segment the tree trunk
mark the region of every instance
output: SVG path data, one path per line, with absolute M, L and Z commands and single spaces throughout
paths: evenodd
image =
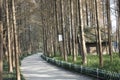
M 13 24 L 14 34 L 14 38 L 15 42 L 14 40 L 15 45 L 14 43 L 15 49 L 15 57 L 16 71 L 16 76 L 17 80 L 21 80 L 20 72 L 19 59 L 19 52 L 18 41 L 17 28 L 16 24 L 16 20 L 15 7 L 15 2 L 16 1 L 12 0 L 11 4 L 12 2 L 12 8 L 13 20 Z
M 3 73 L 3 28 L 2 15 L 2 0 L 0 0 L 0 80 L 3 80 L 3 75 L 2 77 Z
M 98 11 L 97 0 L 95 0 L 96 13 L 96 20 L 97 24 L 96 22 L 97 26 L 97 41 L 98 49 L 97 47 L 98 51 L 97 53 L 99 54 L 99 61 L 100 67 L 103 67 L 103 63 L 102 50 L 101 37 L 101 33 L 99 23 L 100 18 L 99 20 L 100 15 L 98 18 Z
M 119 53 L 119 58 L 120 56 L 120 0 L 117 0 L 118 4 L 117 3 L 118 13 L 118 22 L 117 20 L 118 26 L 118 39 L 119 45 L 118 43 Z
M 66 33 L 65 26 L 65 22 L 64 15 L 65 17 L 64 12 L 64 2 L 65 1 L 61 0 L 60 5 L 61 3 L 61 17 L 62 21 L 61 19 L 62 23 L 62 27 L 61 25 L 62 29 L 62 33 L 63 43 L 63 50 L 64 60 L 67 61 L 67 55 L 66 46 L 66 42 L 65 35 L 66 37 L 65 31 Z
M 83 12 L 81 4 L 82 4 L 82 0 L 79 0 L 78 4 L 79 10 L 79 20 L 80 26 L 79 24 L 79 29 L 80 35 L 79 33 L 80 39 L 80 41 L 81 45 L 80 43 L 81 51 L 81 52 L 83 60 L 82 59 L 83 64 L 87 64 L 87 59 L 86 54 L 87 56 L 86 47 L 84 33 L 84 29 L 83 16 Z
M 76 28 L 75 24 L 74 20 L 75 22 L 74 14 L 75 16 L 74 11 L 74 1 L 73 0 L 69 0 L 71 1 L 71 32 L 70 32 L 72 35 L 72 42 L 73 54 L 72 52 L 73 56 L 73 61 L 75 62 L 77 60 L 76 57 L 77 56 L 76 53 L 76 43 L 75 39 L 76 41 L 75 28 Z
M 54 16 L 55 14 L 55 19 L 56 23 L 55 21 L 56 25 L 55 24 L 56 28 L 56 41 L 54 42 L 56 42 L 55 46 L 56 44 L 56 52 L 60 54 L 61 50 L 60 52 L 60 44 L 58 38 L 59 34 L 58 25 L 59 27 L 58 17 L 57 4 L 57 0 L 53 1 L 55 2 L 54 5 L 55 3 L 54 10 L 55 8 Z
M 112 32 L 111 21 L 110 8 L 110 1 L 108 0 L 106 0 L 106 7 L 107 17 L 107 21 L 108 33 L 108 39 L 109 45 L 108 43 L 109 46 L 109 50 L 110 60 L 112 63 L 112 43 L 111 36 Z
M 9 17 L 9 13 L 8 4 L 8 0 L 6 0 L 6 22 L 8 34 L 8 57 L 9 61 L 8 59 L 9 67 L 9 72 L 13 72 L 12 62 L 11 51 L 11 36 L 10 36 L 11 34 L 10 30 Z

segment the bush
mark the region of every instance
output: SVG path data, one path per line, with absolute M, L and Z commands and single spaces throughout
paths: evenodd
M 96 68 L 92 68 L 83 66 L 81 65 L 82 66 L 75 64 L 73 64 L 68 62 L 57 60 L 56 59 L 47 57 L 43 55 L 41 55 L 42 58 L 48 62 L 53 64 L 57 66 L 59 66 L 65 69 L 77 72 L 83 74 L 98 78 L 104 80 L 120 80 L 120 74 L 114 72 L 110 72 Z

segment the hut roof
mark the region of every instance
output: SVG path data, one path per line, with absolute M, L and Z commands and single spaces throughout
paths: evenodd
M 96 39 L 97 35 L 96 37 L 97 32 L 96 34 L 97 28 L 95 27 L 88 27 L 84 29 L 85 34 L 85 38 L 86 42 L 90 42 L 88 43 L 92 42 L 90 43 L 96 42 Z M 104 42 L 108 41 L 108 35 L 107 37 L 108 33 L 107 29 L 103 28 L 100 28 L 101 34 L 101 38 L 102 42 Z

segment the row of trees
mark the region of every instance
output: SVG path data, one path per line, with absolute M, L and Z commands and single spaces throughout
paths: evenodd
M 76 61 L 78 55 L 81 55 L 83 64 L 87 64 L 87 60 L 86 41 L 87 43 L 86 35 L 90 35 L 85 30 L 90 28 L 94 28 L 95 39 L 97 52 L 99 55 L 99 63 L 102 68 L 103 64 L 103 60 L 102 45 L 103 40 L 101 38 L 106 37 L 105 42 L 106 40 L 109 44 L 109 49 L 108 53 L 110 54 L 110 59 L 112 62 L 112 39 L 111 34 L 112 36 L 112 26 L 111 21 L 112 23 L 111 14 L 111 9 L 114 10 L 116 16 L 117 29 L 116 32 L 116 40 L 119 44 L 120 42 L 120 26 L 119 28 L 120 22 L 120 1 L 118 0 L 111 0 L 115 7 L 114 9 L 111 6 L 110 0 L 57 0 L 0 0 L 0 52 L 0 80 L 2 80 L 3 68 L 3 58 L 6 58 L 9 65 L 9 72 L 13 72 L 13 68 L 15 68 L 16 66 L 17 80 L 20 80 L 19 59 L 20 55 L 23 53 L 31 53 L 39 50 L 41 46 L 43 46 L 44 54 L 47 56 L 54 56 L 61 55 L 64 59 L 66 62 L 70 54 L 73 58 L 73 61 Z M 100 32 L 104 31 L 104 37 Z M 120 44 L 119 46 L 119 54 L 120 52 Z M 42 43 L 43 40 L 43 45 Z
M 1 34 L 0 32 L 1 38 L 0 42 L 1 46 L 0 44 L 1 48 L 1 50 L 0 57 L 1 55 L 0 60 L 0 80 L 2 80 L 3 70 L 3 58 L 5 55 L 7 60 L 8 59 L 9 68 L 9 72 L 13 72 L 13 68 L 11 68 L 16 66 L 17 77 L 20 78 L 19 62 L 19 56 L 18 58 L 19 51 L 18 44 L 18 40 L 17 36 L 18 38 L 17 31 L 16 23 L 15 10 L 15 5 L 14 0 L 9 0 L 11 1 L 6 0 L 2 1 L 4 0 L 0 0 L 0 5 L 1 3 L 0 10 L 0 26 Z M 10 5 L 10 7 L 8 6 Z M 10 4 L 9 3 L 10 1 Z
M 20 56 L 21 56 L 28 53 L 30 54 L 35 52 L 39 50 L 40 46 L 39 47 L 40 41 L 40 35 L 39 31 L 42 29 L 40 27 L 31 21 L 32 20 L 31 17 L 33 16 L 32 14 L 35 7 L 33 3 L 30 1 L 24 0 L 26 1 L 18 0 L 0 0 L 0 80 L 3 80 L 3 74 L 6 73 L 3 69 L 3 65 L 7 59 L 8 69 L 7 73 L 14 73 L 14 68 L 15 70 L 17 80 L 21 80 L 20 65 Z
M 86 40 L 87 42 L 85 35 L 90 35 L 85 33 L 85 29 L 88 28 L 94 28 L 95 30 L 95 42 L 97 43 L 96 45 L 96 49 L 99 56 L 99 65 L 102 67 L 104 65 L 103 60 L 102 45 L 102 41 L 103 43 L 102 37 L 106 36 L 106 37 L 105 41 L 108 42 L 108 52 L 110 56 L 110 61 L 112 62 L 112 40 L 113 42 L 112 35 L 112 21 L 111 17 L 114 16 L 111 14 L 111 10 L 112 8 L 116 13 L 116 15 L 118 15 L 116 22 L 118 23 L 117 28 L 119 28 L 119 21 L 120 23 L 119 16 L 119 1 L 117 0 L 112 1 L 112 3 L 109 1 L 111 0 L 89 0 L 91 1 L 83 0 L 49 0 L 51 1 L 45 0 L 39 0 L 39 7 L 41 14 L 41 19 L 43 30 L 43 38 L 44 50 L 44 54 L 48 56 L 56 56 L 58 52 L 64 59 L 66 62 L 68 56 L 71 55 L 73 56 L 73 61 L 76 61 L 76 58 L 79 53 L 82 57 L 82 60 L 83 64 L 87 64 L 87 59 L 86 54 L 87 56 L 86 45 Z M 104 34 L 106 35 L 101 35 L 101 31 L 102 31 L 106 32 Z M 117 6 L 114 8 L 111 7 L 111 4 L 115 6 Z M 59 37 L 61 36 L 62 41 L 59 41 Z M 117 34 L 119 35 L 119 30 Z M 120 38 L 120 36 L 117 37 Z

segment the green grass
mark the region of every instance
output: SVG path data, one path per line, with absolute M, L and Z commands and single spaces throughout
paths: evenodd
M 3 80 L 16 80 L 16 76 L 15 73 L 4 73 L 3 76 Z M 21 80 L 25 80 L 23 76 L 21 74 Z
M 4 59 L 3 64 L 3 72 L 4 70 L 3 76 L 3 80 L 16 80 L 16 73 L 15 68 L 13 72 L 14 73 L 9 73 L 8 70 L 8 61 L 7 63 L 6 59 Z M 29 56 L 33 54 L 31 53 L 32 54 L 25 53 L 24 54 L 20 56 L 19 60 L 21 61 L 19 62 L 21 66 L 21 62 L 24 58 Z M 23 76 L 22 75 L 21 73 L 21 80 L 25 80 Z
M 110 56 L 108 55 L 104 55 L 103 58 L 104 62 L 104 66 L 102 67 L 99 66 L 99 56 L 97 55 L 89 55 L 91 54 L 87 55 L 87 65 L 83 65 L 84 66 L 90 67 L 93 68 L 97 68 L 108 71 L 120 73 L 120 59 L 117 53 L 114 53 L 113 55 L 113 59 L 112 63 L 110 60 Z M 82 61 L 82 59 L 80 55 L 79 57 L 78 55 L 77 60 L 78 61 L 74 62 L 73 63 L 72 56 L 68 56 L 68 62 L 80 65 L 82 65 Z M 62 60 L 64 59 L 59 56 L 55 57 L 54 58 L 58 60 Z
M 3 72 L 4 70 L 3 76 L 3 80 L 16 80 L 16 73 L 15 68 L 13 72 L 14 73 L 9 73 L 8 70 L 8 62 L 5 60 L 4 59 L 3 66 Z M 31 55 L 33 54 L 25 54 L 21 56 L 19 60 L 20 60 L 20 66 L 21 64 L 21 60 L 22 60 L 26 57 Z M 21 80 L 25 80 L 23 76 L 21 74 Z
M 16 74 L 15 71 L 16 73 L 15 68 L 13 72 L 14 73 L 9 73 L 8 70 L 8 65 L 7 61 L 4 60 L 3 69 L 4 73 L 3 71 L 3 80 L 16 80 Z M 21 80 L 25 80 L 23 76 L 21 74 Z

